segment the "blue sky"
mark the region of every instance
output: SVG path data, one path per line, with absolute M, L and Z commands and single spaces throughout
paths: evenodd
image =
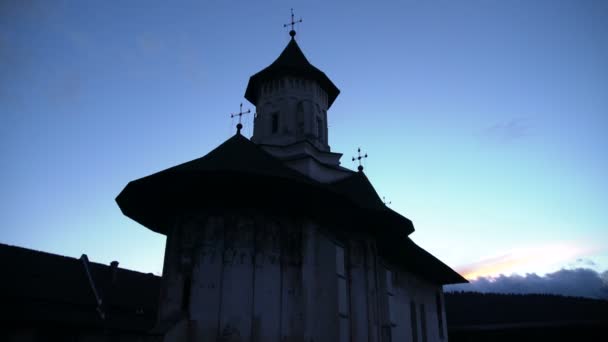
M 563 268 L 588 267 L 600 271 L 608 269 L 608 104 L 608 2 L 602 1 L 473 1 L 318 2 L 278 1 L 268 2 L 206 1 L 170 3 L 152 1 L 104 2 L 8 0 L 0 3 L 0 152 L 2 156 L 0 206 L 3 219 L 0 242 L 76 257 L 85 252 L 96 262 L 120 261 L 122 267 L 161 273 L 165 239 L 123 216 L 113 199 L 129 181 L 206 154 L 235 132 L 229 113 L 237 111 L 240 101 L 251 107 L 243 97 L 248 78 L 272 62 L 290 39 L 282 25 L 289 21 L 289 7 L 305 20 L 298 28 L 297 41 L 309 60 L 333 80 L 342 92 L 329 112 L 331 150 L 344 153 L 343 166 L 355 168 L 349 160 L 359 146 L 369 154 L 364 170 L 379 192 L 391 201 L 391 207 L 414 221 L 416 231 L 411 238 L 448 264 L 469 276 L 534 272 L 542 274 Z M 247 135 L 252 131 L 250 117 L 244 122 Z

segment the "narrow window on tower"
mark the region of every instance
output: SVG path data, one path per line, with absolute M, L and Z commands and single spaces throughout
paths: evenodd
M 317 124 L 317 136 L 319 140 L 323 140 L 323 122 L 321 118 L 319 117 L 316 118 Z
M 272 121 L 271 132 L 274 134 L 278 132 L 279 123 L 279 119 L 278 112 L 274 112 L 276 113 L 272 113 Z
M 443 315 L 443 308 L 441 298 L 441 293 L 438 291 L 436 294 L 436 299 L 438 323 L 439 335 L 440 339 L 444 339 Z
M 304 135 L 304 116 L 303 111 L 304 113 L 303 106 L 303 101 L 302 103 L 301 101 L 297 103 L 296 108 L 297 129 L 297 133 L 298 137 L 300 137 Z
M 410 301 L 410 314 L 411 324 L 412 340 L 413 342 L 417 342 L 418 340 L 418 329 L 416 313 L 416 306 L 414 300 Z
M 344 249 L 341 245 L 336 245 L 336 269 L 338 284 L 338 305 L 339 327 L 339 333 L 340 335 L 339 340 L 345 342 L 350 341 L 349 307 L 347 277 L 345 266 L 345 254 Z

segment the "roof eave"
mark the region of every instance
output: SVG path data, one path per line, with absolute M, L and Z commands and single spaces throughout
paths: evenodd
M 328 109 L 330 108 L 340 93 L 340 91 L 325 73 L 315 68 L 317 71 L 308 72 L 300 70 L 284 68 L 276 70 L 272 70 L 268 67 L 250 77 L 245 93 L 245 98 L 252 104 L 257 106 L 260 83 L 267 80 L 278 79 L 287 76 L 295 76 L 304 77 L 318 82 L 321 87 L 328 95 Z

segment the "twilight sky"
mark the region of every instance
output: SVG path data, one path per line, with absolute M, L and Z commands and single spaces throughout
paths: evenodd
M 603 272 L 608 267 L 608 1 L 397 1 L 393 2 L 319 1 L 204 1 L 180 2 L 180 6 L 158 1 L 7 1 L 0 2 L 0 182 L 1 242 L 76 257 L 86 252 L 91 260 L 106 263 L 117 259 L 122 267 L 161 274 L 165 239 L 123 216 L 114 200 L 127 182 L 204 155 L 235 133 L 229 113 L 238 110 L 240 101 L 253 108 L 243 97 L 248 78 L 275 60 L 288 41 L 289 7 L 305 21 L 297 27 L 297 41 L 309 60 L 328 75 L 342 92 L 328 113 L 332 151 L 345 153 L 341 164 L 354 169 L 350 158 L 359 146 L 369 154 L 364 170 L 380 194 L 392 202 L 390 207 L 413 220 L 416 230 L 411 236 L 421 246 L 469 278 L 502 274 L 546 273 L 581 267 Z M 246 118 L 245 133 L 251 135 L 251 118 Z

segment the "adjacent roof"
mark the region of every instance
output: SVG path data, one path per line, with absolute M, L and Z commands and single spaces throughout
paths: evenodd
M 386 237 L 379 242 L 379 248 L 388 259 L 396 262 L 406 270 L 439 284 L 448 284 L 467 283 L 467 280 L 444 263 L 412 241 L 409 237 L 403 238 L 398 238 Z
M 334 101 L 341 92 L 326 75 L 326 74 L 315 67 L 308 61 L 293 37 L 286 47 L 276 60 L 269 66 L 252 76 L 250 78 L 245 94 L 245 98 L 255 105 L 257 105 L 259 90 L 262 83 L 269 80 L 278 79 L 287 76 L 293 76 L 318 82 L 321 87 L 328 95 L 328 109 L 332 105 Z
M 34 322 L 38 325 L 65 326 L 77 327 L 82 330 L 91 329 L 107 329 L 130 332 L 144 333 L 155 325 L 160 285 L 160 278 L 153 275 L 117 268 L 113 279 L 111 266 L 88 262 L 92 278 L 103 302 L 102 308 L 106 319 L 102 319 L 97 311 L 97 302 L 81 260 L 73 258 L 8 245 L 0 244 L 0 267 L 5 275 L 0 283 L 0 301 L 4 304 L 0 314 L 0 321 L 15 324 L 22 324 Z

